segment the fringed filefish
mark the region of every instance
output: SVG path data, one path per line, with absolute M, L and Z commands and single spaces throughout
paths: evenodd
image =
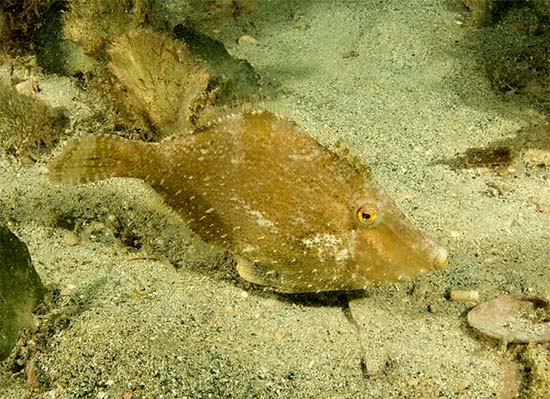
M 343 151 L 323 147 L 292 121 L 269 112 L 247 112 L 221 119 L 190 134 L 173 136 L 158 143 L 137 142 L 113 136 L 89 136 L 71 140 L 62 153 L 49 164 L 50 177 L 54 180 L 73 184 L 90 182 L 115 177 L 131 177 L 144 180 L 206 241 L 230 250 L 235 256 L 239 273 L 245 280 L 283 292 L 294 293 L 362 289 L 372 282 L 389 282 L 408 279 L 447 266 L 447 251 L 429 238 L 406 218 L 375 180 L 367 167 L 354 157 Z

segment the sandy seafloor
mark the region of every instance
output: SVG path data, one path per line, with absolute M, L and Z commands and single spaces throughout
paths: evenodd
M 296 120 L 322 143 L 337 138 L 361 155 L 383 186 L 410 218 L 450 252 L 449 268 L 405 283 L 370 288 L 347 299 L 346 295 L 304 296 L 281 295 L 250 286 L 238 277 L 228 256 L 196 241 L 178 219 L 158 205 L 158 198 L 138 181 L 116 180 L 78 187 L 49 183 L 44 162 L 30 165 L 1 161 L 0 215 L 28 246 L 37 270 L 51 292 L 47 313 L 36 321 L 49 326 L 29 367 L 34 392 L 22 373 L 14 373 L 7 361 L 0 367 L 0 398 L 203 398 L 513 398 L 534 383 L 523 354 L 527 350 L 548 355 L 548 347 L 527 348 L 479 338 L 467 325 L 466 313 L 474 304 L 448 301 L 448 292 L 453 289 L 478 290 L 482 301 L 507 293 L 550 296 L 549 222 L 550 190 L 548 167 L 530 167 L 519 155 L 507 170 L 484 168 L 457 169 L 435 161 L 452 158 L 470 147 L 488 146 L 544 126 L 545 114 L 526 97 L 496 93 L 487 81 L 474 39 L 458 2 L 440 1 L 424 2 L 378 1 L 258 1 L 248 32 L 259 44 L 234 44 L 242 32 L 238 26 L 220 26 L 218 34 L 233 55 L 248 60 L 273 92 L 264 105 Z M 66 105 L 76 132 L 79 118 L 86 117 L 87 105 L 71 78 L 54 76 L 40 82 L 40 96 L 55 105 Z M 117 225 L 134 232 L 146 243 L 141 250 L 131 250 L 111 235 Z M 56 223 L 60 215 L 81 227 L 75 232 Z

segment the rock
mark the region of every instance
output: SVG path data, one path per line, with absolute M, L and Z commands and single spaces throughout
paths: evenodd
M 550 304 L 545 298 L 526 296 L 503 295 L 478 305 L 469 311 L 467 318 L 469 325 L 482 334 L 497 339 L 510 343 L 543 343 L 550 342 Z
M 26 245 L 20 240 L 7 228 L 0 225 L 0 360 L 5 359 L 9 355 L 19 336 L 21 329 L 32 325 L 32 311 L 42 298 L 44 293 L 44 288 L 39 276 L 34 268 Z

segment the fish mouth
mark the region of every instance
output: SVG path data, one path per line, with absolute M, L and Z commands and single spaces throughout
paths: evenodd
M 436 251 L 432 262 L 433 268 L 437 270 L 446 268 L 448 265 L 448 251 L 444 248 L 443 247 L 439 247 Z

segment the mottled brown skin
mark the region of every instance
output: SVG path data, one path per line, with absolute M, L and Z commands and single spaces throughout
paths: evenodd
M 371 281 L 395 281 L 414 277 L 424 272 L 445 267 L 447 263 L 447 252 L 410 223 L 375 181 L 366 167 L 350 157 L 328 151 L 290 121 L 269 112 L 243 114 L 225 118 L 190 135 L 179 135 L 156 144 L 139 143 L 108 136 L 89 137 L 71 142 L 63 153 L 50 164 L 50 173 L 53 179 L 76 183 L 118 176 L 141 178 L 151 185 L 164 199 L 204 240 L 229 249 L 238 258 L 238 270 L 242 277 L 251 282 L 272 287 L 281 292 L 312 292 L 336 290 L 363 289 Z M 363 208 L 373 216 L 370 220 L 362 220 L 358 213 Z

